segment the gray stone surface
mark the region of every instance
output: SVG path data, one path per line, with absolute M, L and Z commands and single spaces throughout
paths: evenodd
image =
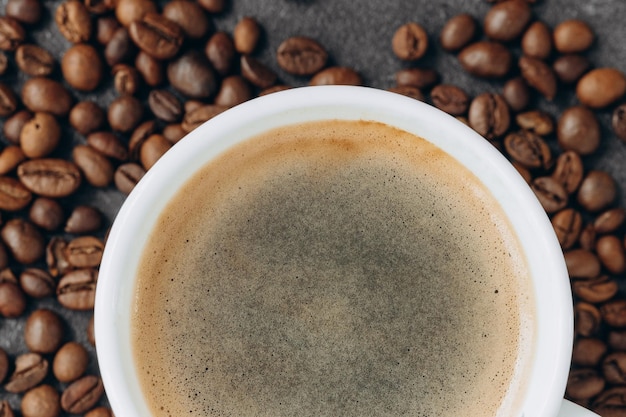
M 482 0 L 232 0 L 228 11 L 214 18 L 216 28 L 231 32 L 236 22 L 243 16 L 254 16 L 264 28 L 264 36 L 256 56 L 279 72 L 282 81 L 291 85 L 306 85 L 307 79 L 289 76 L 279 70 L 275 62 L 275 51 L 280 42 L 291 35 L 303 35 L 315 38 L 328 49 L 333 64 L 353 67 L 363 75 L 366 85 L 379 88 L 388 88 L 394 85 L 394 73 L 405 66 L 436 67 L 441 73 L 442 81 L 460 86 L 473 96 L 484 91 L 500 91 L 503 82 L 478 80 L 464 73 L 454 55 L 449 54 L 436 47 L 431 47 L 426 57 L 413 64 L 404 63 L 395 58 L 390 49 L 391 39 L 396 28 L 409 21 L 415 21 L 423 25 L 430 35 L 431 45 L 437 45 L 437 36 L 447 18 L 462 12 L 468 12 L 481 20 L 490 6 Z M 597 35 L 597 40 L 588 55 L 596 66 L 614 66 L 626 72 L 626 0 L 540 0 L 533 8 L 534 16 L 552 26 L 565 19 L 580 18 L 589 22 Z M 610 109 L 597 112 L 604 129 L 601 149 L 594 155 L 584 160 L 587 169 L 593 168 L 609 170 L 619 182 L 621 204 L 626 207 L 626 145 L 613 135 L 609 127 Z M 54 53 L 58 60 L 69 45 L 57 30 L 51 17 L 59 1 L 46 0 L 44 22 L 30 30 L 28 36 Z M 48 307 L 60 312 L 67 323 L 67 339 L 75 339 L 87 346 L 85 331 L 91 312 L 72 313 L 61 309 L 53 299 L 30 304 L 29 311 L 36 307 Z M 26 315 L 18 319 L 0 319 L 0 347 L 8 351 L 12 359 L 17 355 L 26 351 L 22 334 Z M 113 218 L 124 198 L 113 189 L 95 191 L 84 189 L 73 201 L 95 205 L 105 212 L 110 222 Z M 554 103 L 537 98 L 534 103 L 557 117 L 559 109 L 577 102 L 571 91 L 560 91 Z M 79 94 L 78 99 L 96 99 L 104 108 L 115 96 L 109 81 L 94 94 Z M 18 75 L 14 63 L 7 75 L 0 77 L 0 81 L 20 87 L 24 80 L 24 76 Z M 83 138 L 72 135 L 68 128 L 64 139 L 61 154 L 69 152 L 72 143 L 81 142 Z M 14 409 L 19 409 L 19 396 L 9 394 L 0 387 L 0 400 L 8 399 Z M 98 372 L 94 350 L 89 347 L 92 358 L 90 373 Z M 0 0 L 0 12 L 4 11 L 6 0 Z

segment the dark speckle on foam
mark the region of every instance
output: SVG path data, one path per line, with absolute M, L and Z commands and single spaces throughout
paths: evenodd
M 331 121 L 270 132 L 240 145 L 207 166 L 186 185 L 159 220 L 141 264 L 133 324 L 135 356 L 144 391 L 156 417 L 183 414 L 197 416 L 416 416 L 495 415 L 508 391 L 522 388 L 511 382 L 529 353 L 532 339 L 530 301 L 515 295 L 527 290 L 526 269 L 516 241 L 491 198 L 468 172 L 446 155 L 421 139 L 375 123 Z

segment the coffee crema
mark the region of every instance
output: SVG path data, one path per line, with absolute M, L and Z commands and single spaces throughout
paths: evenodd
M 196 172 L 163 210 L 149 238 L 139 264 L 131 331 L 135 366 L 146 401 L 154 417 L 205 416 L 508 416 L 517 414 L 534 342 L 534 302 L 528 270 L 520 245 L 497 201 L 472 173 L 443 151 L 419 137 L 377 122 L 328 120 L 281 127 L 237 144 Z

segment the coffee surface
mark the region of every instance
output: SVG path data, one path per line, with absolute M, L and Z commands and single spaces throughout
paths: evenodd
M 480 416 L 513 415 L 533 348 L 533 301 L 526 266 L 517 241 L 497 203 L 473 175 L 444 152 L 420 138 L 384 125 L 370 122 L 328 121 L 296 125 L 274 130 L 235 146 L 195 174 L 165 209 L 154 228 L 140 262 L 132 323 L 134 357 L 142 389 L 154 416 Z

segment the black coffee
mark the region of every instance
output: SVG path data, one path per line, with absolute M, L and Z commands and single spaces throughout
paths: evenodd
M 444 152 L 420 138 L 381 124 L 366 122 L 330 121 L 288 126 L 238 144 L 196 173 L 164 210 L 144 250 L 139 269 L 132 326 L 135 362 L 144 394 L 154 416 L 479 416 L 514 415 L 531 355 L 534 333 L 533 299 L 527 269 L 518 242 L 497 202 L 471 173 Z

